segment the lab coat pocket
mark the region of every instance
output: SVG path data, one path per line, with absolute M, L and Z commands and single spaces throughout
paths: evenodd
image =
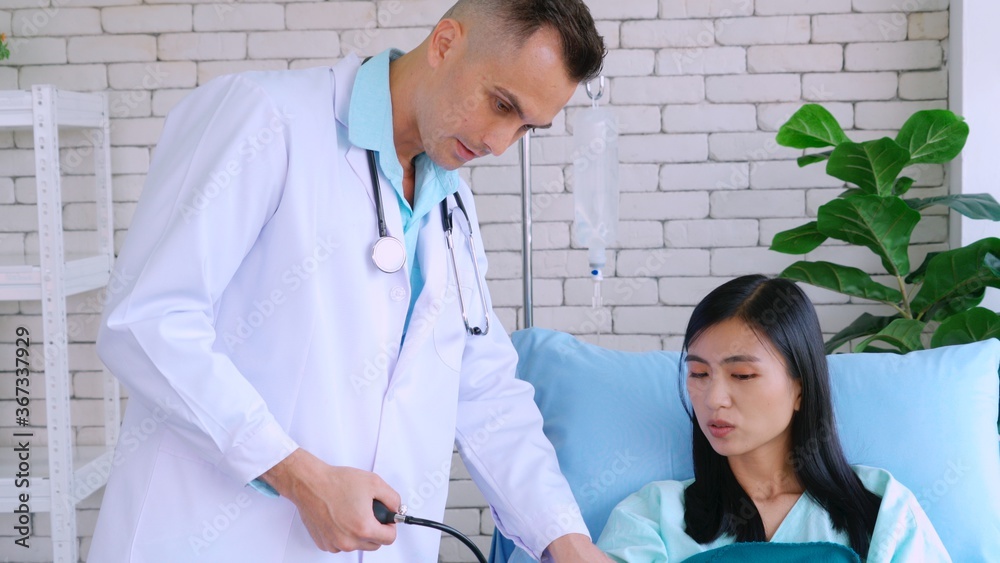
M 171 429 L 167 429 L 164 433 L 159 445 L 159 453 L 167 453 L 175 457 L 185 459 L 193 462 L 202 464 L 210 468 L 214 468 L 213 463 L 203 457 L 186 441 L 181 436 Z
M 438 312 L 433 332 L 434 343 L 437 354 L 443 363 L 457 373 L 460 372 L 467 334 L 462 315 L 461 297 L 464 297 L 467 311 L 473 301 L 474 272 L 470 271 L 460 271 L 461 289 L 461 296 L 458 290 L 458 285 L 453 276 L 449 276 L 449 282 L 444 293 L 431 304 L 431 312 Z
M 206 462 L 175 454 L 162 448 L 158 453 L 149 483 L 147 497 L 142 509 L 140 529 L 135 538 L 133 560 L 147 562 L 208 561 L 281 561 L 294 511 L 292 505 L 266 497 L 224 475 Z

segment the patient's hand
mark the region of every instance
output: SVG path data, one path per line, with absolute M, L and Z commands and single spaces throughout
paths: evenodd
M 577 562 L 592 563 L 606 563 L 611 560 L 591 542 L 590 538 L 582 534 L 567 534 L 556 539 L 547 547 L 541 561 L 546 563 L 550 562 L 559 563 Z

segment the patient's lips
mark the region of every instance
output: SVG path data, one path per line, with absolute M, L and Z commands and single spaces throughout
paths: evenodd
M 727 421 L 720 419 L 713 419 L 708 421 L 708 430 L 715 438 L 723 438 L 735 429 L 733 425 Z

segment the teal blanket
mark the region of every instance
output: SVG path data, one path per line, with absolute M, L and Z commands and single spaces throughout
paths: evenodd
M 786 543 L 752 542 L 750 543 L 737 543 L 721 547 L 697 554 L 685 560 L 684 563 L 751 563 L 755 562 L 770 563 L 789 563 L 806 561 L 810 563 L 860 563 L 860 558 L 854 551 L 847 547 L 827 542 L 797 543 Z

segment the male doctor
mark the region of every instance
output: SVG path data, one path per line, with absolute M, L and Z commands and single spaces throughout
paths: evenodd
M 601 561 L 543 430 L 530 385 L 513 379 L 517 355 L 492 310 L 483 278 L 486 262 L 471 191 L 454 170 L 476 157 L 502 153 L 529 129 L 548 127 L 582 81 L 598 73 L 605 49 L 583 0 L 460 0 L 413 52 L 386 51 L 365 63 L 352 54 L 332 68 L 235 74 L 210 81 L 180 102 L 167 118 L 132 224 L 114 268 L 127 287 L 109 296 L 98 339 L 98 354 L 130 391 L 129 405 L 89 556 L 93 562 L 431 562 L 437 560 L 440 532 L 423 528 L 379 524 L 372 515 L 372 499 L 439 522 L 444 513 L 453 444 L 457 443 L 466 465 L 488 500 L 498 527 L 533 556 L 560 561 Z M 396 246 L 397 270 L 372 258 L 376 240 Z M 446 242 L 447 215 L 452 217 L 454 248 Z

